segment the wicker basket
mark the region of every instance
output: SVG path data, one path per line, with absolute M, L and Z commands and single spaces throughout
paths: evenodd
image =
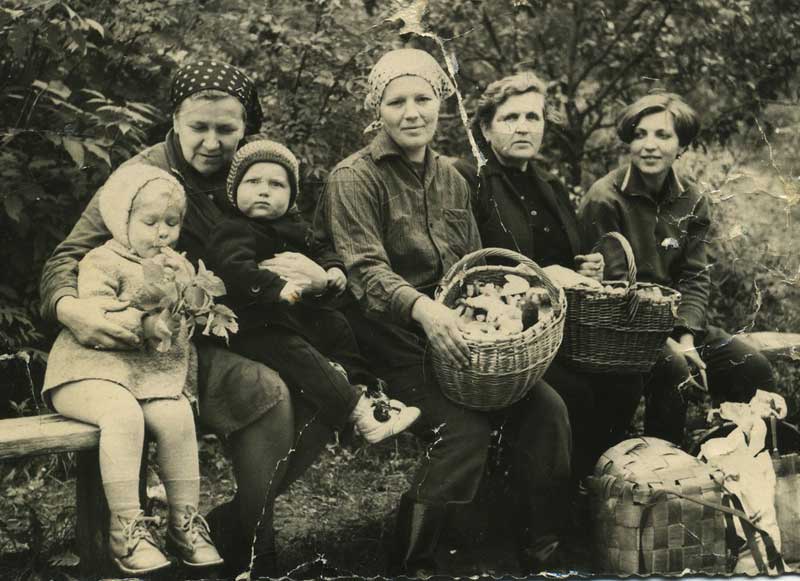
M 590 290 L 582 288 L 565 288 L 568 305 L 563 343 L 558 355 L 576 368 L 586 371 L 600 373 L 638 373 L 650 371 L 663 350 L 665 342 L 674 326 L 677 308 L 681 293 L 660 285 L 636 282 L 636 265 L 630 244 L 620 233 L 612 232 L 603 236 L 616 239 L 622 245 L 628 264 L 628 282 L 606 281 L 604 285 L 628 288 L 624 294 L 614 294 L 601 290 Z M 657 287 L 665 298 L 659 302 L 639 295 L 636 290 Z
M 677 574 L 687 569 L 709 573 L 722 573 L 728 570 L 726 543 L 726 524 L 722 512 L 690 499 L 694 498 L 709 504 L 722 505 L 723 490 L 712 477 L 712 468 L 668 442 L 654 438 L 637 438 L 625 441 L 610 449 L 600 458 L 589 484 L 591 494 L 596 572 L 602 574 Z M 669 494 L 670 490 L 681 495 Z
M 503 283 L 505 274 L 513 274 L 525 278 L 532 284 L 543 286 L 547 291 L 554 308 L 554 318 L 542 328 L 530 328 L 520 333 L 492 340 L 479 341 L 465 337 L 471 356 L 470 365 L 464 369 L 455 368 L 434 350 L 430 350 L 433 368 L 442 392 L 451 400 L 468 408 L 485 411 L 505 408 L 524 397 L 532 385 L 540 379 L 552 361 L 561 344 L 566 306 L 563 290 L 556 286 L 538 265 L 521 254 L 503 248 L 488 248 L 471 253 L 464 257 L 452 267 L 442 280 L 436 301 L 452 308 L 467 284 L 477 282 Z M 497 257 L 517 261 L 531 270 L 527 271 L 507 266 L 474 266 L 488 257 Z

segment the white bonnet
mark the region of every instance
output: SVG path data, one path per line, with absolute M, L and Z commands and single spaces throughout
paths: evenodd
M 139 163 L 125 163 L 111 174 L 101 188 L 99 194 L 99 208 L 101 216 L 106 226 L 115 240 L 129 249 L 128 229 L 131 210 L 134 201 L 138 193 L 151 182 L 158 180 L 163 180 L 169 183 L 173 191 L 179 193 L 185 202 L 185 193 L 183 188 L 176 178 L 164 170 L 151 165 Z

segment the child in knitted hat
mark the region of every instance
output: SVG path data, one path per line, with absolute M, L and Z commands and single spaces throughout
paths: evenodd
M 358 350 L 353 332 L 343 314 L 330 305 L 330 296 L 342 293 L 347 285 L 343 262 L 331 247 L 312 237 L 310 227 L 294 206 L 298 191 L 298 161 L 284 145 L 268 140 L 259 140 L 247 144 L 235 154 L 228 177 L 227 194 L 231 207 L 238 215 L 223 222 L 215 230 L 208 244 L 210 265 L 222 278 L 228 291 L 229 305 L 237 312 L 240 328 L 230 345 L 232 349 L 247 357 L 264 363 L 277 371 L 291 388 L 315 405 L 323 421 L 337 429 L 352 421 L 367 442 L 376 443 L 409 427 L 419 417 L 419 410 L 382 396 L 382 381 L 373 375 Z
M 68 329 L 62 330 L 50 352 L 43 390 L 44 399 L 60 414 L 100 427 L 99 457 L 102 481 L 110 512 L 110 549 L 112 558 L 124 573 L 138 576 L 170 565 L 147 526 L 154 519 L 144 516 L 139 502 L 139 479 L 145 427 L 153 434 L 158 444 L 158 460 L 167 494 L 169 509 L 167 545 L 189 567 L 204 567 L 223 563 L 209 536 L 208 526 L 197 510 L 199 499 L 199 473 L 197 444 L 191 405 L 183 392 L 186 386 L 196 382 L 196 358 L 185 324 L 175 329 L 161 317 L 146 312 L 150 290 L 145 281 L 143 261 L 149 259 L 161 265 L 172 281 L 189 281 L 194 275 L 193 266 L 172 249 L 178 239 L 187 201 L 182 186 L 169 173 L 147 164 L 124 165 L 110 176 L 99 194 L 100 215 L 114 238 L 89 252 L 79 263 L 78 288 L 79 298 L 114 299 L 128 304 L 127 308 L 106 315 L 141 337 L 142 349 L 110 351 L 82 346 Z

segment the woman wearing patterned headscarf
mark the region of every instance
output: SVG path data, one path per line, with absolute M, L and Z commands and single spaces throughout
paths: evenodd
M 456 366 L 469 364 L 469 351 L 459 331 L 455 312 L 432 300 L 432 292 L 445 272 L 462 256 L 480 248 L 479 233 L 471 212 L 469 186 L 456 170 L 429 146 L 436 130 L 441 102 L 453 93 L 453 84 L 432 56 L 422 50 L 404 49 L 389 52 L 380 59 L 369 75 L 365 107 L 376 115 L 372 127 L 380 129 L 370 145 L 339 163 L 331 174 L 320 203 L 317 225 L 330 237 L 349 271 L 351 293 L 357 301 L 347 311 L 367 359 L 375 365 L 374 371 L 387 381 L 389 394 L 420 408 L 423 414 L 411 430 L 430 444 L 409 490 L 403 495 L 398 513 L 392 572 L 418 576 L 437 572 L 436 555 L 448 505 L 473 500 L 485 468 L 493 425 L 488 414 L 457 406 L 444 397 L 425 365 L 425 348 L 437 349 Z M 543 560 L 557 544 L 559 523 L 565 512 L 562 493 L 569 475 L 570 434 L 565 405 L 548 385 L 540 382 L 530 390 L 529 396 L 511 408 L 504 419 L 503 439 L 511 442 L 513 482 L 530 525 L 522 544 Z
M 273 574 L 275 569 L 272 535 L 272 503 L 282 477 L 293 436 L 292 408 L 285 385 L 275 372 L 212 343 L 198 341 L 200 422 L 226 439 L 238 486 L 234 500 L 209 516 L 218 538 L 217 545 L 232 573 L 242 570 L 250 561 L 250 542 L 260 521 L 261 526 L 256 547 L 256 573 Z M 185 66 L 176 73 L 171 92 L 173 127 L 164 141 L 144 150 L 127 163 L 147 164 L 165 170 L 179 181 L 186 191 L 187 209 L 177 247 L 194 260 L 203 257 L 210 229 L 222 219 L 228 170 L 232 157 L 245 135 L 257 132 L 263 116 L 254 84 L 242 71 L 221 62 L 206 60 Z M 138 337 L 106 317 L 106 313 L 123 309 L 128 305 L 112 299 L 78 298 L 76 286 L 77 263 L 89 252 L 112 237 L 101 218 L 96 194 L 67 238 L 56 249 L 44 267 L 40 286 L 43 314 L 69 328 L 81 344 L 98 349 L 135 349 Z

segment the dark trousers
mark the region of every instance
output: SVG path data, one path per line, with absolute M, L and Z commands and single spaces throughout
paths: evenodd
M 639 404 L 643 390 L 643 376 L 639 374 L 601 374 L 578 371 L 565 362 L 555 359 L 543 378 L 559 393 L 567 406 L 573 441 L 572 471 L 574 483 L 593 472 L 595 464 L 603 452 L 623 439 Z
M 287 310 L 265 326 L 242 331 L 231 338 L 231 349 L 244 356 L 262 363 L 277 371 L 286 383 L 293 395 L 303 398 L 319 411 L 319 418 L 328 425 L 338 429 L 346 424 L 360 396 L 359 391 L 352 385 L 363 384 L 374 387 L 378 380 L 368 369 L 366 361 L 360 353 L 354 334 L 347 320 L 342 313 L 332 308 L 320 307 L 311 308 L 298 306 Z M 329 364 L 329 359 L 339 363 L 347 371 L 349 378 L 345 377 Z
M 417 502 L 429 504 L 468 503 L 474 498 L 485 470 L 493 429 L 499 426 L 508 445 L 511 478 L 520 494 L 519 513 L 530 526 L 529 534 L 532 538 L 560 531 L 567 505 L 567 486 L 570 476 L 571 437 L 566 407 L 557 393 L 543 381 L 534 385 L 527 396 L 507 410 L 491 414 L 467 409 L 453 403 L 441 393 L 425 355 L 426 340 L 422 335 L 389 323 L 365 318 L 355 306 L 346 311 L 364 354 L 374 365 L 375 371 L 387 381 L 390 396 L 421 409 L 421 418 L 409 429 L 429 444 L 406 495 Z
M 707 376 L 711 398 L 715 404 L 725 401 L 747 402 L 754 396 L 757 389 L 775 391 L 775 385 L 771 365 L 764 356 L 741 339 L 732 336 L 718 327 L 709 326 L 704 334 L 694 337 L 700 356 L 707 366 Z M 645 434 L 668 440 L 680 445 L 683 441 L 688 403 L 685 395 L 691 371 L 683 355 L 669 352 L 666 347 L 664 353 L 646 379 L 645 388 L 646 403 Z

